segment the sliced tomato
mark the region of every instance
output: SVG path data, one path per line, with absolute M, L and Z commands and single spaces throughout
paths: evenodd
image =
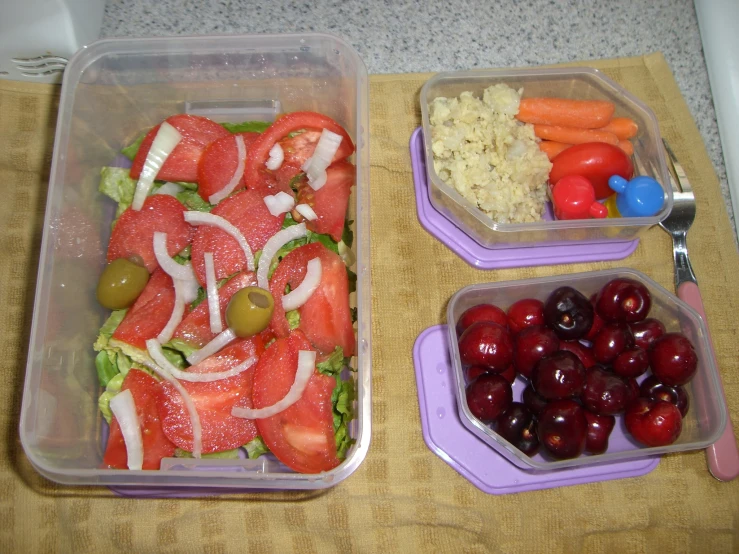
M 284 160 L 279 169 L 274 172 L 279 183 L 289 183 L 297 175 L 303 171 L 302 167 L 307 160 L 312 156 L 319 141 L 322 131 L 319 129 L 307 129 L 292 136 L 288 136 L 278 141 L 284 153 Z M 351 141 L 343 140 L 342 141 L 332 161 L 334 163 L 345 159 L 351 155 L 354 150 L 354 146 Z
M 210 453 L 233 449 L 245 445 L 257 436 L 255 421 L 231 416 L 231 410 L 242 398 L 252 398 L 253 377 L 255 365 L 234 377 L 211 382 L 192 382 L 181 380 L 182 385 L 191 397 L 198 413 L 202 429 L 202 453 Z M 182 397 L 173 385 L 165 381 L 162 385 L 163 392 L 162 401 L 159 405 L 159 411 L 165 435 L 176 445 L 190 453 L 193 449 L 192 422 Z M 261 356 L 265 350 L 260 335 L 247 339 L 240 339 L 189 369 L 190 372 L 205 373 L 227 371 L 253 356 Z
M 317 473 L 332 469 L 340 464 L 336 451 L 331 396 L 336 385 L 336 379 L 314 371 L 301 398 L 287 409 L 271 417 L 255 420 L 258 432 L 272 453 L 286 466 L 301 473 Z M 295 330 L 288 337 L 278 339 L 267 349 L 257 365 L 254 374 L 253 405 L 257 408 L 267 407 L 282 399 L 288 392 L 294 381 L 297 370 L 299 350 L 311 350 L 310 343 L 301 331 Z
M 253 252 L 262 249 L 268 239 L 281 229 L 285 214 L 276 217 L 271 215 L 264 202 L 265 192 L 249 188 L 225 199 L 214 208 L 211 213 L 223 217 L 241 231 Z M 192 243 L 191 257 L 192 265 L 200 284 L 205 286 L 205 274 L 204 253 L 213 252 L 216 277 L 219 281 L 245 268 L 246 264 L 245 256 L 237 241 L 219 228 L 208 226 L 199 226 Z
M 143 444 L 143 470 L 159 470 L 162 458 L 174 456 L 175 445 L 165 436 L 159 416 L 158 408 L 163 392 L 160 382 L 143 371 L 131 369 L 123 380 L 121 391 L 130 390 L 133 397 L 141 429 Z M 124 439 L 117 421 L 114 416 L 110 426 L 110 431 L 105 453 L 103 459 L 103 466 L 114 469 L 127 469 L 127 452 Z
M 345 356 L 352 356 L 355 351 L 355 340 L 349 304 L 348 277 L 345 265 L 339 256 L 319 243 L 311 243 L 297 248 L 285 256 L 276 269 L 270 282 L 270 290 L 274 300 L 274 309 L 270 326 L 276 337 L 286 337 L 290 331 L 282 304 L 285 288 L 289 284 L 292 290 L 297 288 L 305 276 L 308 262 L 314 258 L 320 258 L 322 266 L 321 283 L 304 305 L 298 309 L 300 316 L 299 328 L 303 331 L 315 348 L 324 353 L 331 353 L 337 346 L 341 346 Z
M 217 336 L 210 330 L 210 315 L 207 301 L 203 301 L 185 316 L 173 334 L 173 338 L 180 339 L 195 347 L 201 348 Z M 228 304 L 235 293 L 245 287 L 256 285 L 256 275 L 252 272 L 245 271 L 236 275 L 221 287 L 218 291 L 221 317 L 223 328 L 227 328 L 225 316 Z
M 230 135 L 229 131 L 222 126 L 205 117 L 186 114 L 176 114 L 164 120 L 174 127 L 182 135 L 182 139 L 166 159 L 156 177 L 160 180 L 172 181 L 197 182 L 198 174 L 198 164 L 206 147 L 219 138 Z M 138 179 L 149 151 L 159 129 L 159 124 L 149 131 L 142 142 L 132 163 L 130 174 L 133 179 Z
M 342 237 L 351 189 L 355 182 L 356 170 L 354 165 L 345 161 L 341 161 L 330 166 L 327 170 L 327 180 L 325 185 L 316 191 L 311 188 L 306 179 L 301 180 L 298 186 L 297 203 L 302 203 L 310 205 L 317 215 L 317 219 L 310 221 L 306 221 L 307 228 L 317 233 L 330 235 L 338 243 Z
M 333 161 L 337 161 L 346 158 L 354 152 L 354 144 L 345 129 L 330 117 L 314 112 L 292 112 L 278 119 L 267 129 L 260 136 L 253 144 L 247 159 L 245 174 L 245 180 L 247 187 L 256 186 L 264 180 L 260 175 L 269 156 L 269 152 L 275 143 L 287 138 L 290 133 L 303 130 L 318 130 L 320 137 L 320 131 L 325 128 L 342 136 L 342 144 L 336 154 Z M 313 153 L 315 146 L 308 152 L 310 135 L 303 139 L 296 141 L 294 146 L 287 143 L 286 147 L 294 149 L 291 155 L 295 162 L 305 155 L 303 162 Z M 287 165 L 294 166 L 293 162 Z
M 238 150 L 234 134 L 218 139 L 206 147 L 198 165 L 198 194 L 207 202 L 209 197 L 222 189 L 230 182 L 236 171 L 239 161 Z M 243 139 L 248 154 L 252 143 L 259 137 L 259 133 L 251 132 L 238 133 Z M 245 188 L 243 176 L 234 191 Z
M 174 307 L 175 297 L 174 285 L 171 277 L 159 268 L 154 271 L 142 292 L 113 333 L 112 338 L 146 351 L 145 341 L 154 338 L 162 331 L 168 322 Z
M 192 239 L 195 230 L 184 218 L 185 207 L 174 197 L 167 195 L 153 195 L 146 199 L 141 210 L 136 211 L 129 207 L 119 218 L 114 227 L 108 247 L 107 256 L 107 261 L 111 262 L 116 259 L 137 256 L 141 259 L 149 272 L 153 272 L 159 265 L 154 254 L 153 237 L 155 232 L 167 232 L 167 250 L 170 256 L 174 256 L 188 245 Z

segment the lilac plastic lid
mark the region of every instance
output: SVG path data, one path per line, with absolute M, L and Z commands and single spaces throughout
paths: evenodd
M 418 218 L 421 225 L 432 235 L 456 253 L 469 264 L 480 269 L 495 269 L 576 263 L 622 259 L 632 254 L 638 245 L 638 239 L 627 241 L 592 242 L 587 244 L 544 246 L 528 246 L 493 249 L 485 248 L 462 230 L 432 205 L 429 197 L 422 129 L 418 128 L 412 133 L 410 141 L 410 150 L 415 189 Z
M 413 352 L 422 428 L 424 440 L 430 450 L 482 491 L 491 494 L 505 494 L 640 476 L 650 472 L 659 464 L 659 456 L 630 461 L 567 469 L 531 472 L 516 467 L 469 431 L 459 419 L 454 392 L 455 387 L 448 347 L 448 333 L 445 325 L 436 325 L 423 331 L 415 341 Z

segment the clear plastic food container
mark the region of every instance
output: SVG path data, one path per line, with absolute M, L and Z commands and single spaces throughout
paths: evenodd
M 25 453 L 41 475 L 59 483 L 143 487 L 216 487 L 238 489 L 317 489 L 333 486 L 352 474 L 366 457 L 371 433 L 370 287 L 368 81 L 365 65 L 351 46 L 336 37 L 319 34 L 304 34 L 102 40 L 79 51 L 66 67 L 60 100 L 19 429 Z M 196 113 L 220 121 L 272 120 L 278 113 L 313 109 L 341 122 L 355 142 L 356 185 L 350 202 L 349 219 L 354 219 L 357 289 L 350 302 L 358 309 L 356 373 L 356 418 L 349 429 L 355 441 L 342 464 L 331 471 L 316 475 L 296 474 L 268 455 L 254 460 L 164 459 L 161 471 L 134 471 L 101 469 L 104 451 L 102 418 L 96 405 L 100 390 L 96 373 L 92 345 L 108 313 L 95 302 L 95 286 L 103 267 L 115 206 L 97 191 L 101 166 L 112 165 L 121 148 L 131 143 L 139 134 L 174 113 Z
M 719 377 L 705 323 L 695 310 L 645 275 L 635 270 L 621 268 L 551 277 L 473 285 L 464 288 L 455 293 L 448 304 L 447 315 L 451 359 L 456 385 L 455 389 L 459 416 L 463 425 L 512 463 L 520 468 L 535 471 L 587 466 L 601 463 L 632 460 L 651 456 L 706 448 L 718 439 L 726 425 L 727 408 L 720 390 Z M 526 298 L 534 298 L 545 301 L 551 292 L 563 285 L 572 286 L 587 297 L 598 292 L 607 282 L 616 278 L 631 278 L 644 284 L 651 294 L 652 304 L 649 316 L 659 319 L 669 332 L 681 332 L 693 343 L 698 357 L 698 370 L 692 381 L 684 387 L 689 397 L 689 410 L 682 422 L 682 431 L 676 442 L 669 446 L 655 447 L 640 446 L 628 434 L 623 423 L 623 415 L 616 416 L 616 424 L 610 437 L 608 451 L 599 455 L 582 455 L 577 458 L 553 461 L 539 453 L 532 457 L 527 456 L 470 413 L 465 393 L 466 383 L 457 343 L 456 324 L 466 309 L 481 303 L 493 304 L 506 311 L 516 301 Z M 528 381 L 518 375 L 513 387 L 513 399 L 518 402 Z
M 533 68 L 529 69 L 498 69 L 440 73 L 428 80 L 421 90 L 420 101 L 430 200 L 433 206 L 484 247 L 493 249 L 550 244 L 582 244 L 634 240 L 642 232 L 666 218 L 672 209 L 673 199 L 660 133 L 655 115 L 645 104 L 596 69 L 588 68 Z M 438 97 L 457 97 L 466 90 L 481 98 L 485 88 L 501 82 L 517 90 L 523 89 L 522 97 L 556 97 L 583 100 L 597 99 L 610 101 L 616 105 L 614 117 L 629 117 L 639 125 L 638 135 L 633 139 L 635 175 L 646 175 L 658 180 L 665 193 L 665 201 L 661 211 L 651 217 L 634 217 L 575 220 L 554 220 L 551 216 L 535 223 L 496 223 L 473 203 L 466 199 L 453 187 L 442 181 L 434 169 L 429 110 L 430 104 Z

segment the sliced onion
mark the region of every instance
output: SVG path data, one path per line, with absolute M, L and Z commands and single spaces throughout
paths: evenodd
M 210 325 L 211 332 L 216 334 L 221 333 L 223 329 L 220 310 L 220 305 L 212 251 L 204 253 L 206 289 L 209 313 Z
M 249 271 L 254 271 L 255 267 L 253 252 L 240 230 L 223 217 L 208 212 L 188 211 L 183 216 L 188 223 L 195 225 L 207 225 L 216 227 L 227 233 L 236 240 L 244 253 Z
M 316 220 L 318 217 L 317 215 L 311 206 L 307 204 L 298 204 L 295 208 L 297 212 L 307 220 L 312 221 Z
M 235 138 L 238 156 L 238 162 L 236 170 L 228 184 L 221 190 L 209 196 L 208 201 L 212 204 L 217 204 L 230 195 L 242 179 L 244 173 L 246 157 L 246 149 L 243 136 L 236 133 Z
M 167 242 L 167 234 L 162 232 L 155 232 L 153 239 L 154 254 L 160 267 L 174 280 L 196 280 L 193 269 L 189 263 L 182 265 L 173 260 L 169 255 L 166 244 Z
M 175 285 L 179 283 L 182 289 L 183 296 L 184 302 L 188 304 L 193 302 L 197 297 L 200 286 L 196 279 L 193 280 L 183 281 L 176 280 Z
M 313 258 L 307 264 L 307 270 L 304 278 L 300 285 L 282 298 L 283 307 L 286 312 L 294 310 L 302 306 L 311 296 L 321 283 L 322 271 L 322 266 L 320 258 Z
M 320 138 L 312 156 L 303 164 L 302 168 L 305 172 L 310 186 L 315 190 L 317 190 L 324 186 L 327 179 L 326 170 L 331 163 L 342 141 L 342 136 L 323 128 Z
M 183 187 L 175 183 L 169 182 L 165 182 L 162 186 L 158 188 L 154 194 L 167 195 L 171 196 L 176 197 L 176 195 L 184 190 Z
M 319 173 L 313 178 L 308 178 L 308 183 L 311 188 L 316 191 L 322 188 L 326 184 L 327 180 L 327 173 L 324 169 L 324 171 Z
M 188 293 L 184 290 L 183 281 L 176 280 L 174 281 L 175 293 L 175 301 L 171 316 L 167 323 L 157 337 L 157 340 L 161 343 L 166 343 L 171 339 L 174 332 L 183 319 L 185 308 L 185 295 Z
M 274 171 L 280 168 L 284 160 L 284 151 L 279 143 L 275 143 L 273 147 L 269 150 L 269 158 L 265 164 L 268 169 Z
M 214 354 L 235 340 L 236 336 L 232 329 L 229 328 L 219 334 L 204 346 L 202 348 L 191 353 L 186 359 L 191 365 L 195 365 L 204 359 Z
M 109 404 L 111 412 L 118 422 L 125 443 L 127 455 L 127 465 L 129 470 L 141 470 L 143 463 L 143 442 L 140 423 L 138 417 L 136 407 L 133 396 L 130 390 L 126 389 L 117 394 L 111 399 Z
M 285 397 L 270 406 L 258 409 L 234 407 L 231 412 L 232 416 L 247 419 L 258 419 L 267 418 L 283 411 L 292 405 L 300 399 L 309 381 L 315 370 L 316 352 L 300 350 L 298 354 L 298 365 L 294 381 Z
M 264 202 L 271 214 L 276 217 L 291 210 L 295 204 L 295 200 L 293 196 L 283 191 L 281 191 L 274 195 L 268 195 L 264 197 Z
M 165 121 L 160 126 L 148 152 L 138 181 L 136 187 L 133 200 L 131 206 L 133 210 L 141 210 L 148 194 L 158 173 L 168 157 L 183 137 L 172 125 Z
M 270 238 L 262 249 L 262 253 L 259 262 L 259 266 L 257 272 L 257 283 L 259 287 L 269 290 L 268 274 L 273 258 L 282 246 L 291 241 L 306 235 L 306 227 L 304 223 L 291 226 L 281 230 Z
M 154 339 L 150 339 L 146 341 L 147 351 L 154 362 L 166 372 L 174 378 L 184 381 L 193 382 L 212 382 L 233 377 L 245 371 L 255 363 L 259 359 L 255 356 L 250 357 L 240 364 L 226 371 L 219 372 L 199 373 L 181 370 L 173 365 L 164 355 L 160 344 Z

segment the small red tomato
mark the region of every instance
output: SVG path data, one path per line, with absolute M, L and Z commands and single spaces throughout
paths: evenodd
M 628 180 L 633 176 L 633 165 L 629 157 L 619 148 L 610 144 L 593 142 L 574 145 L 557 155 L 552 161 L 553 166 L 550 172 L 549 179 L 550 184 L 554 185 L 562 178 L 568 175 L 579 175 L 588 179 L 593 186 L 596 198 L 600 200 L 610 196 L 615 192 L 608 186 L 608 179 L 614 175 L 618 175 Z

